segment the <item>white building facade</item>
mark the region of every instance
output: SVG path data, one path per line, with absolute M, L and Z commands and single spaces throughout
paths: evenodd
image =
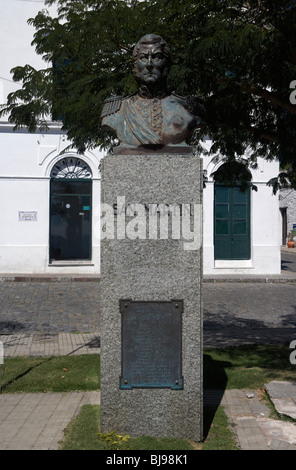
M 50 130 L 46 133 L 29 134 L 25 129 L 14 132 L 13 127 L 4 117 L 0 122 L 0 202 L 1 212 L 0 235 L 0 273 L 11 274 L 100 274 L 100 161 L 103 155 L 99 150 L 89 151 L 79 156 L 75 150 L 65 151 L 70 144 L 57 123 L 50 123 Z M 210 175 L 218 168 L 209 157 L 203 157 L 203 165 L 208 177 L 204 193 L 203 222 L 204 274 L 280 274 L 280 217 L 278 196 L 273 196 L 271 190 L 265 183 L 279 172 L 277 163 L 259 162 L 259 168 L 252 173 L 252 183 L 258 187 L 258 191 L 248 191 L 243 195 L 235 188 L 229 188 L 218 186 Z M 21 86 L 12 82 L 10 71 L 14 66 L 29 64 L 37 68 L 44 68 L 44 64 L 31 45 L 34 29 L 27 24 L 27 19 L 36 15 L 43 6 L 43 1 L 15 0 L 0 0 L 1 10 L 0 20 L 2 39 L 1 43 L 0 86 L 1 103 L 5 102 L 8 93 Z

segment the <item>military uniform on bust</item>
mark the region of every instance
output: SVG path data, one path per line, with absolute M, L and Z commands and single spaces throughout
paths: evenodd
M 159 36 L 148 35 L 141 39 L 136 47 L 135 57 L 138 57 L 135 67 L 139 86 L 138 92 L 124 98 L 117 96 L 108 98 L 105 102 L 101 116 L 103 128 L 115 132 L 120 143 L 116 153 L 126 150 L 160 150 L 169 146 L 170 150 L 177 146 L 187 147 L 194 130 L 204 124 L 205 110 L 199 99 L 193 96 L 185 98 L 173 93 L 169 93 L 166 86 L 166 76 L 168 68 L 167 59 L 163 53 L 163 40 Z M 166 45 L 166 54 L 168 49 Z

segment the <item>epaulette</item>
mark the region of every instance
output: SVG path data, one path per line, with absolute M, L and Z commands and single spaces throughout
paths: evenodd
M 199 116 L 204 122 L 206 119 L 206 109 L 203 100 L 202 100 L 198 97 L 193 95 L 185 96 L 187 97 L 181 96 L 179 95 L 174 92 L 171 94 L 173 95 L 180 99 L 184 100 L 186 109 L 193 114 Z
M 178 93 L 172 92 L 171 94 L 176 97 L 183 100 L 185 100 L 187 99 L 183 96 L 176 94 Z
M 122 101 L 122 97 L 120 96 L 113 96 L 108 98 L 104 101 L 104 105 L 101 114 L 101 118 L 117 113 L 120 109 Z

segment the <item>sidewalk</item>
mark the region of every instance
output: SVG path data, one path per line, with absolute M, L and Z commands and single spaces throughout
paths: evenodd
M 292 253 L 296 253 L 296 247 L 292 248 L 288 248 L 288 247 L 283 245 L 282 247 L 281 245 L 281 251 L 286 252 Z
M 4 394 L 0 396 L 0 450 L 57 450 L 63 437 L 63 432 L 68 424 L 79 412 L 82 406 L 86 404 L 100 404 L 100 392 L 73 392 L 69 393 Z M 269 418 L 270 412 L 266 405 L 261 401 L 260 390 L 204 390 L 204 404 L 212 407 L 223 406 L 240 450 L 296 450 L 296 423 L 276 420 Z
M 215 405 L 219 404 L 223 406 L 237 440 L 237 444 L 241 450 L 296 450 L 296 423 L 277 420 L 270 418 L 270 410 L 265 404 L 262 399 L 263 391 L 259 390 L 249 390 L 228 390 L 224 391 L 223 395 L 219 397 L 219 391 L 213 390 L 205 391 L 205 404 Z M 278 391 L 280 396 L 282 390 L 285 390 L 284 383 L 278 383 Z M 296 412 L 296 405 L 294 402 L 294 412 Z M 296 393 L 296 382 L 293 386 Z
M 81 334 L 69 333 L 59 333 L 55 334 L 45 333 L 36 333 L 34 334 L 24 333 L 14 334 L 0 335 L 0 340 L 3 344 L 5 357 L 28 356 L 62 356 L 88 354 L 100 354 L 100 338 L 99 333 L 85 333 Z
M 100 275 L 91 275 L 80 277 L 76 275 L 38 274 L 34 275 L 30 274 L 6 274 L 0 273 L 0 282 L 52 282 L 56 283 L 75 282 L 77 283 L 100 282 Z M 264 282 L 296 282 L 296 272 L 289 272 L 283 271 L 279 274 L 270 275 L 256 274 L 220 274 L 214 275 L 208 274 L 203 276 L 203 282 Z
M 63 432 L 68 424 L 80 411 L 82 406 L 86 404 L 99 404 L 100 400 L 100 396 L 99 392 L 74 392 L 70 393 L 46 393 L 8 394 L 0 395 L 0 450 L 54 450 L 58 449 L 59 443 L 63 437 Z

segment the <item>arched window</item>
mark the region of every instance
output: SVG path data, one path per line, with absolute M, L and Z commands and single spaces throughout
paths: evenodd
M 92 173 L 90 167 L 81 159 L 77 157 L 65 157 L 57 162 L 52 169 L 51 174 L 51 178 L 56 178 L 77 179 L 87 179 L 92 177 Z
M 68 156 L 58 161 L 51 170 L 50 193 L 50 261 L 77 260 L 90 260 L 92 243 L 91 238 L 92 202 L 92 173 L 88 164 L 78 157 Z

